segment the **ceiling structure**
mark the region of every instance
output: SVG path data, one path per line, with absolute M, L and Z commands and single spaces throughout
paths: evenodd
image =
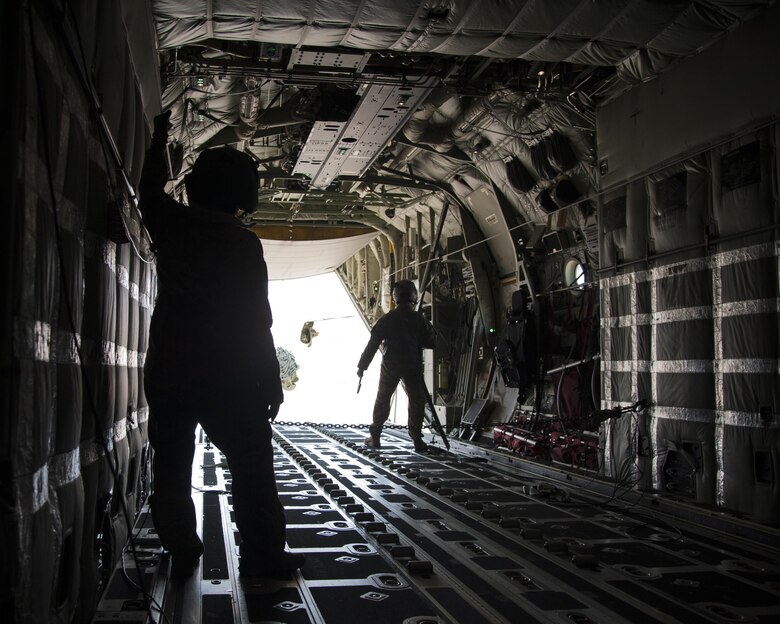
M 332 234 L 327 254 L 299 254 L 294 274 L 271 271 L 271 279 L 326 273 L 352 255 L 367 235 L 345 236 L 363 227 L 392 236 L 413 226 L 424 239 L 431 240 L 432 218 L 447 201 L 462 202 L 487 185 L 495 191 L 505 213 L 513 215 L 506 225 L 528 235 L 531 227 L 547 223 L 551 213 L 570 204 L 583 206 L 573 218 L 589 219 L 588 198 L 597 188 L 595 108 L 637 82 L 649 80 L 676 61 L 696 53 L 767 6 L 771 1 L 533 0 L 511 2 L 451 0 L 311 0 L 307 2 L 152 0 L 163 84 L 163 106 L 172 110 L 174 154 L 182 163 L 179 181 L 202 148 L 228 144 L 252 155 L 261 170 L 258 211 L 244 217 L 265 241 L 285 241 L 284 245 L 266 245 L 269 262 L 280 268 L 296 249 L 323 237 L 322 227 Z M 460 235 L 463 226 L 456 211 L 448 213 L 443 236 Z

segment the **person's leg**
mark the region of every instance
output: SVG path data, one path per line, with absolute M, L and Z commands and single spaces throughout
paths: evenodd
M 196 421 L 187 408 L 177 399 L 158 392 L 148 394 L 150 408 L 149 427 L 149 439 L 154 452 L 153 459 L 153 492 L 149 499 L 154 524 L 164 548 L 171 553 L 173 563 L 172 576 L 185 577 L 191 575 L 203 551 L 202 542 L 198 536 L 194 506 L 191 495 L 191 474 L 195 443 Z
M 211 412 L 201 416 L 201 424 L 212 442 L 225 454 L 232 476 L 232 495 L 236 522 L 241 538 L 241 574 L 262 575 L 295 569 L 303 564 L 303 557 L 298 556 L 293 558 L 284 550 L 286 541 L 286 524 L 283 507 L 278 496 L 273 465 L 273 452 L 270 423 L 259 413 L 259 403 L 249 400 L 240 402 L 228 399 L 221 405 L 213 406 Z
M 381 447 L 380 437 L 383 426 L 389 417 L 392 398 L 398 384 L 400 377 L 383 362 L 381 366 L 379 383 L 373 411 L 372 424 L 369 429 L 370 436 L 366 438 L 365 445 L 377 448 Z
M 424 420 L 424 412 L 427 401 L 427 391 L 423 376 L 422 371 L 417 371 L 403 375 L 403 385 L 408 397 L 408 430 L 410 438 L 414 441 L 415 450 L 419 451 L 423 451 L 427 450 L 427 444 L 423 441 L 422 434 L 422 427 Z

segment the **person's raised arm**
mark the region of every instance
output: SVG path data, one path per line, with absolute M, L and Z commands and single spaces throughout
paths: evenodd
M 158 214 L 161 204 L 175 201 L 165 193 L 165 185 L 168 180 L 168 166 L 166 160 L 166 149 L 170 114 L 169 110 L 155 117 L 152 140 L 145 156 L 141 179 L 139 184 L 140 198 L 139 206 L 147 228 L 151 228 L 150 233 L 154 236 L 153 230 L 160 215 Z

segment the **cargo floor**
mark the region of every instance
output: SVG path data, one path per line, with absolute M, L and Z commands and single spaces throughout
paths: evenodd
M 169 559 L 161 554 L 149 513 L 143 512 L 136 523 L 136 558 L 126 553 L 100 602 L 94 622 L 145 622 L 148 616 L 138 586 L 137 561 L 150 594 L 155 621 L 176 624 L 248 622 L 319 623 L 369 622 L 383 624 L 543 622 L 598 623 L 767 623 L 780 621 L 780 554 L 777 540 L 760 543 L 656 512 L 626 499 L 616 491 L 608 496 L 595 494 L 581 481 L 551 480 L 520 461 L 506 462 L 454 452 L 414 453 L 404 432 L 391 430 L 384 434 L 381 452 L 363 448 L 364 428 L 277 425 L 275 434 L 277 483 L 287 516 L 289 549 L 306 554 L 307 565 L 286 582 L 238 577 L 238 533 L 232 520 L 231 477 L 222 455 L 204 439 L 197 446 L 192 483 L 205 549 L 201 565 L 187 583 L 173 583 L 168 578 Z

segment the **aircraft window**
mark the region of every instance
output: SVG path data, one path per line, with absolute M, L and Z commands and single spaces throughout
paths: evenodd
M 578 292 L 584 288 L 586 281 L 586 274 L 584 265 L 577 258 L 570 258 L 564 266 L 564 281 L 567 288 L 573 288 L 574 292 Z

